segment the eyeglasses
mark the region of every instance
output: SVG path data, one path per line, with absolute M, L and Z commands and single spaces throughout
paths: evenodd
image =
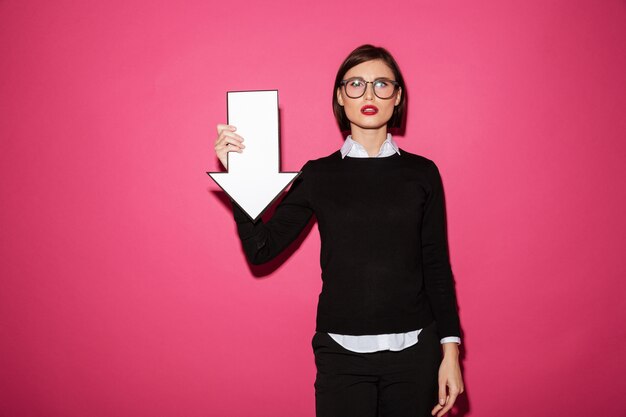
M 344 80 L 342 80 L 341 83 L 347 96 L 354 99 L 362 97 L 365 93 L 368 84 L 372 84 L 374 93 L 380 99 L 391 99 L 399 87 L 399 83 L 395 81 L 384 78 L 379 78 L 372 81 L 366 81 L 358 76 Z

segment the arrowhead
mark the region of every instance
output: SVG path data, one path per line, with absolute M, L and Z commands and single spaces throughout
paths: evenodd
M 257 220 L 267 208 L 280 194 L 301 172 L 267 173 L 256 173 L 253 175 L 245 175 L 230 173 L 212 173 L 206 172 L 242 209 L 253 221 Z

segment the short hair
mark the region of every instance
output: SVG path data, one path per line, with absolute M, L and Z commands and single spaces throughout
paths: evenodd
M 406 90 L 403 77 L 398 65 L 393 57 L 385 48 L 373 46 L 374 45 L 366 44 L 358 47 L 350 53 L 340 66 L 335 79 L 333 91 L 333 111 L 341 132 L 350 130 L 350 123 L 345 113 L 344 107 L 340 105 L 337 98 L 337 90 L 341 87 L 341 83 L 346 73 L 352 68 L 364 62 L 375 60 L 381 60 L 391 69 L 397 82 L 402 89 L 400 103 L 396 106 L 390 119 L 386 125 L 390 128 L 401 128 L 404 121 L 406 106 Z

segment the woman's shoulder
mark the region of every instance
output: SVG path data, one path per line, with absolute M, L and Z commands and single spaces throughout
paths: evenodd
M 428 167 L 436 166 L 433 160 L 421 155 L 409 152 L 401 148 L 400 149 L 400 154 L 404 156 L 404 158 L 408 163 L 413 164 L 417 166 Z
M 437 164 L 432 160 L 422 155 L 411 153 L 401 149 L 400 151 L 404 158 L 403 158 L 406 162 L 404 166 L 407 171 L 427 180 L 427 182 L 432 183 L 439 182 L 441 176 Z
M 338 163 L 341 159 L 341 154 L 339 150 L 338 150 L 326 156 L 314 159 L 307 161 L 303 167 L 303 171 L 305 169 L 313 170 L 322 169 L 325 167 L 331 166 Z

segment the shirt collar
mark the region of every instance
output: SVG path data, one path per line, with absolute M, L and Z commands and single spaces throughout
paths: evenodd
M 368 157 L 367 151 L 365 149 L 361 144 L 357 142 L 352 139 L 351 135 L 348 135 L 343 145 L 340 150 L 342 159 L 347 156 L 354 157 Z M 388 156 L 395 153 L 400 154 L 400 151 L 398 146 L 390 133 L 387 133 L 386 139 L 381 146 L 378 154 L 374 157 L 381 157 L 386 147 L 391 147 L 391 149 L 386 152 Z

